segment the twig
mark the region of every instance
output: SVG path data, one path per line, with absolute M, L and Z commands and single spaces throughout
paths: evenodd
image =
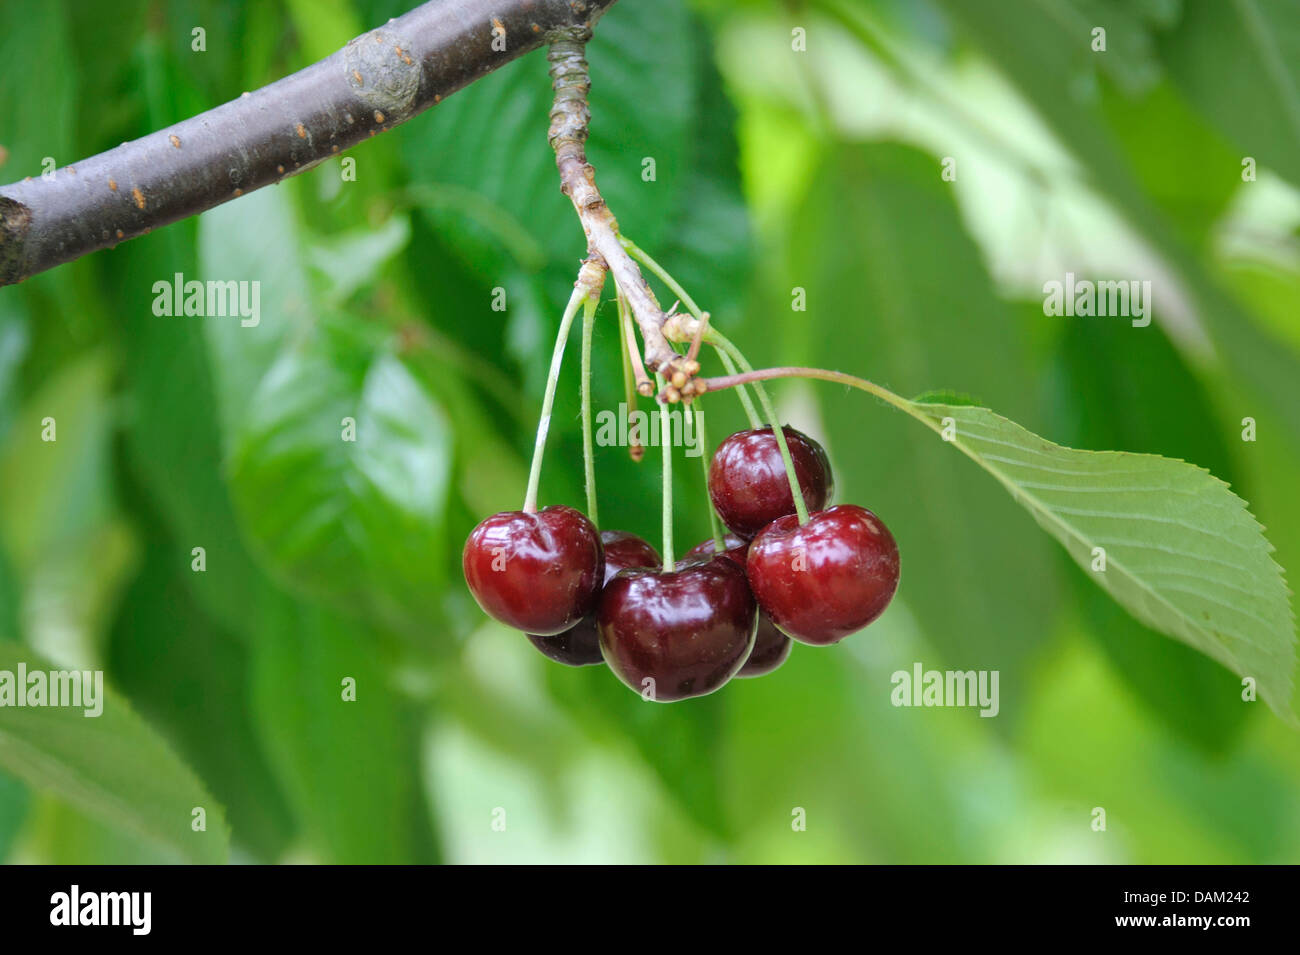
M 666 370 L 677 356 L 664 337 L 661 329 L 666 317 L 655 301 L 646 281 L 619 238 L 617 222 L 596 185 L 594 169 L 587 160 L 584 147 L 589 133 L 590 111 L 587 98 L 590 87 L 588 65 L 583 52 L 592 32 L 584 26 L 559 32 L 552 40 L 548 56 L 555 95 L 549 134 L 550 144 L 555 153 L 562 191 L 571 199 L 587 238 L 589 254 L 600 255 L 627 300 L 644 342 L 645 365 L 652 371 Z
M 31 178 L 0 188 L 0 286 L 16 283 L 34 274 L 164 226 L 306 170 L 337 153 L 405 121 L 486 74 L 543 45 L 559 32 L 579 27 L 585 32 L 615 0 L 433 0 L 351 41 L 339 52 L 301 71 L 181 123 L 55 171 L 52 179 Z

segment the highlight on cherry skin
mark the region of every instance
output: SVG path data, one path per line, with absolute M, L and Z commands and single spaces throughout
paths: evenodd
M 613 577 L 602 595 L 598 617 L 601 650 L 608 666 L 621 681 L 648 700 L 668 702 L 710 694 L 730 680 L 747 661 L 754 644 L 757 609 L 743 570 L 733 559 L 721 555 L 684 561 L 678 570 L 624 570 Z
M 742 668 L 736 674 L 736 678 L 750 678 L 769 674 L 781 666 L 789 656 L 793 645 L 791 638 L 777 629 L 766 612 L 759 608 L 754 647 Z M 720 555 L 733 560 L 744 570 L 749 542 L 733 533 L 727 533 L 724 539 L 725 548 Z M 685 560 L 715 555 L 715 541 L 711 538 L 698 544 L 686 553 Z
M 711 461 L 708 480 L 710 498 L 724 524 L 737 535 L 750 540 L 772 521 L 796 511 L 783 458 L 771 426 L 733 433 L 720 444 Z M 833 497 L 833 479 L 827 455 L 820 443 L 792 427 L 784 426 L 783 430 L 800 488 L 809 511 L 824 509 Z
M 462 556 L 464 577 L 479 606 L 492 618 L 527 633 L 545 636 L 563 633 L 595 610 L 603 582 L 604 558 L 600 535 L 585 514 L 567 506 L 549 506 L 538 512 L 511 511 L 496 513 L 476 526 L 467 539 Z
M 780 630 L 804 644 L 823 645 L 834 643 L 866 627 L 884 612 L 898 587 L 900 566 L 897 544 L 885 524 L 869 510 L 855 505 L 841 505 L 811 514 L 803 526 L 792 514 L 770 523 L 750 544 L 746 561 L 747 578 L 760 605 Z
M 495 619 L 523 632 L 537 650 L 554 662 L 575 667 L 607 664 L 614 676 L 647 701 L 672 702 L 712 694 L 732 679 L 768 675 L 785 664 L 796 641 L 813 646 L 831 645 L 874 622 L 890 603 L 899 583 L 899 553 L 892 534 L 875 513 L 856 505 L 828 506 L 833 490 L 831 468 L 820 444 L 795 429 L 783 427 L 795 472 L 809 510 L 809 520 L 800 525 L 782 456 L 771 428 L 738 432 L 723 441 L 708 468 L 709 500 L 734 529 L 723 535 L 721 551 L 712 537 L 699 543 L 668 571 L 653 545 L 628 531 L 599 530 L 582 512 L 567 506 L 549 506 L 535 513 L 507 510 L 483 520 L 470 535 L 462 555 L 466 582 L 481 608 Z
M 538 650 L 553 661 L 570 666 L 584 666 L 604 663 L 600 649 L 595 614 L 591 613 L 563 633 L 550 635 L 527 634 L 528 638 Z M 604 575 L 602 589 L 616 573 L 625 569 L 656 567 L 662 563 L 660 556 L 650 544 L 636 535 L 622 531 L 600 531 L 604 554 Z

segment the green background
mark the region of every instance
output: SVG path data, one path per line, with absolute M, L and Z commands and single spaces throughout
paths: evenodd
M 239 861 L 416 862 L 1295 862 L 1300 860 L 1300 737 L 1211 661 L 1133 621 L 1081 573 L 989 476 L 896 411 L 840 386 L 782 382 L 772 388 L 786 420 L 825 441 L 842 501 L 867 505 L 888 521 L 902 549 L 902 590 L 882 620 L 833 649 L 799 647 L 776 674 L 670 707 L 645 704 L 602 668 L 562 669 L 477 611 L 459 575 L 460 546 L 478 519 L 520 504 L 552 339 L 584 246 L 545 143 L 550 87 L 541 53 L 527 56 L 402 127 L 354 148 L 355 181 L 344 181 L 342 158 L 193 219 L 0 291 L 0 636 L 60 665 L 104 668 L 121 718 L 101 741 L 36 735 L 93 767 L 64 787 L 30 786 L 0 769 L 0 858 L 25 862 Z M 1153 452 L 1206 466 L 1248 500 L 1291 576 L 1300 568 L 1300 11 L 1297 0 L 819 0 L 619 0 L 592 41 L 592 163 L 623 231 L 669 268 L 756 365 L 813 364 L 866 376 L 908 397 L 933 388 L 969 394 L 1042 436 L 1071 447 Z M 0 10 L 0 181 L 36 175 L 197 113 L 310 63 L 407 7 L 402 1 L 7 0 Z M 597 448 L 601 524 L 659 540 L 659 461 Z M 262 323 L 153 315 L 153 283 L 174 275 L 261 281 Z M 1002 712 L 892 707 L 890 674 L 924 667 L 999 670 Z M 1153 281 L 1154 322 L 1045 316 L 1042 284 L 1077 277 Z M 583 506 L 575 334 L 562 378 L 542 486 L 543 502 Z M 676 539 L 686 547 L 709 533 L 699 463 L 676 457 Z M 615 408 L 623 393 L 613 306 L 607 301 L 596 324 L 596 407 Z M 707 397 L 712 440 L 745 425 L 737 402 Z M 188 822 L 192 802 L 207 799 L 211 838 L 199 843 Z M 57 418 L 58 442 L 39 441 L 45 417 Z M 356 419 L 358 441 L 340 441 L 343 418 Z M 339 699 L 343 679 L 356 680 L 356 703 Z

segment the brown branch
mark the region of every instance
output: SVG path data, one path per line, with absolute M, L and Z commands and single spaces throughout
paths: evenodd
M 594 169 L 587 160 L 585 146 L 589 131 L 590 113 L 587 97 L 591 86 L 584 50 L 592 32 L 585 26 L 560 32 L 552 39 L 548 56 L 555 97 L 551 113 L 550 144 L 555 153 L 562 191 L 571 199 L 587 238 L 589 254 L 597 255 L 604 260 L 618 287 L 625 297 L 642 335 L 646 365 L 653 371 L 665 370 L 678 356 L 664 337 L 661 329 L 666 317 L 636 264 L 620 242 L 616 220 L 596 186 Z
M 615 0 L 432 0 L 350 42 L 341 51 L 291 76 L 171 127 L 57 170 L 51 179 L 31 178 L 0 188 L 0 286 L 15 283 L 31 275 L 190 216 L 307 169 L 365 139 L 393 128 L 481 77 L 577 27 L 586 32 Z

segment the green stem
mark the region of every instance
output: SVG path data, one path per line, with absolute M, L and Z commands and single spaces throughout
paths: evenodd
M 751 383 L 762 406 L 766 417 L 771 426 L 779 448 L 791 490 L 797 516 L 800 524 L 806 523 L 809 516 L 790 452 L 774 405 L 760 379 L 754 378 Z M 705 335 L 705 339 L 730 355 L 745 373 L 753 373 L 753 368 L 734 344 L 723 334 L 710 327 Z
M 707 509 L 710 518 L 711 528 L 716 554 L 725 550 L 725 533 L 708 491 L 710 459 L 706 452 L 708 445 L 705 420 L 701 404 L 701 399 L 697 398 L 692 405 L 686 408 L 686 412 L 694 415 L 696 433 L 704 477 Z
M 564 311 L 554 347 L 539 420 L 523 509 L 525 513 L 536 513 L 543 454 L 550 423 L 555 394 L 566 342 L 577 311 L 589 293 L 585 288 L 576 287 Z
M 784 366 L 757 370 L 747 370 L 745 374 L 720 378 L 708 379 L 710 392 L 744 384 L 752 384 L 758 381 L 786 378 L 801 378 L 827 381 L 852 387 L 872 395 L 915 418 L 940 434 L 943 429 L 934 423 L 933 419 L 918 409 L 915 403 L 871 381 L 845 373 L 825 369 L 791 366 Z
M 627 324 L 624 313 L 624 301 L 620 292 L 616 298 L 618 312 L 617 321 L 619 332 L 620 350 L 624 384 L 624 400 L 629 417 L 637 407 L 637 394 L 629 349 Z M 628 453 L 633 461 L 640 462 L 644 455 L 644 450 L 639 443 L 629 443 Z
M 736 391 L 752 428 L 757 429 L 761 427 L 761 422 L 753 403 L 744 386 L 737 386 Z M 737 373 L 738 369 L 728 353 L 719 347 L 715 351 L 730 376 Z
M 593 441 L 591 394 L 591 356 L 594 322 L 597 303 L 595 298 L 589 297 L 585 300 L 582 339 L 581 372 L 581 410 L 587 508 L 587 516 L 594 525 L 599 527 Z
M 673 517 L 671 423 L 666 405 L 660 405 L 660 439 L 663 459 L 662 476 L 662 550 L 664 562 L 663 568 L 665 573 L 672 572 L 675 568 L 673 541 Z M 656 372 L 655 379 L 658 391 L 662 391 L 665 385 L 663 377 Z

